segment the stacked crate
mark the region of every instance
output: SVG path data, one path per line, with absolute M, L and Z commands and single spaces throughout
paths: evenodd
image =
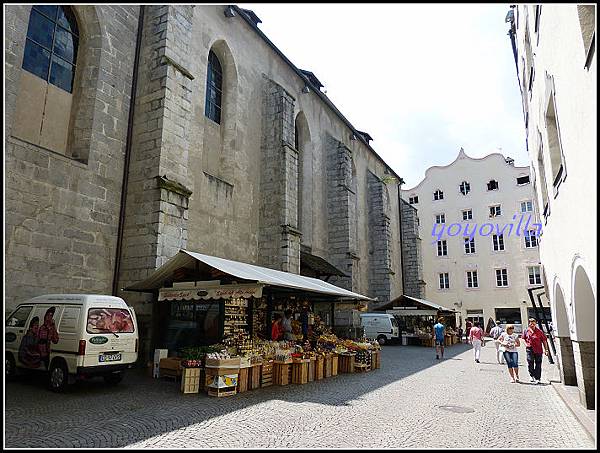
M 292 384 L 305 384 L 308 382 L 308 378 L 310 359 L 294 359 L 292 365 Z
M 268 360 L 262 362 L 261 369 L 261 387 L 265 387 L 269 386 L 273 384 L 273 360 Z
M 221 359 L 213 359 L 207 358 L 205 371 L 206 375 L 206 386 L 209 396 L 215 396 L 219 397 L 236 395 L 241 359 L 239 358 Z

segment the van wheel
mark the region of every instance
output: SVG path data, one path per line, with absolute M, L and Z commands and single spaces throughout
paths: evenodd
M 5 353 L 5 377 L 7 381 L 10 381 L 15 379 L 16 375 L 16 364 L 13 355 L 10 353 Z
M 49 372 L 49 386 L 52 391 L 57 392 L 63 392 L 66 390 L 68 383 L 68 371 L 66 366 L 63 361 L 58 360 L 54 360 L 51 365 Z
M 121 372 L 117 372 L 119 373 L 112 373 L 105 375 L 104 376 L 104 380 L 107 385 L 112 386 L 116 385 L 122 381 L 123 377 L 123 373 Z
M 378 338 L 377 336 L 377 340 L 380 345 L 384 345 L 386 342 L 386 337 L 382 335 L 381 334 Z

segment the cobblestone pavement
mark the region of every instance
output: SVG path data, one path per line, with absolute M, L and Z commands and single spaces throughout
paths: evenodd
M 131 372 L 118 387 L 105 387 L 101 379 L 79 383 L 66 394 L 58 395 L 45 390 L 41 377 L 28 376 L 5 386 L 5 447 L 119 447 L 142 448 L 467 448 L 594 448 L 594 443 L 550 385 L 511 384 L 505 367 L 496 363 L 493 343 L 483 348 L 480 364 L 475 363 L 469 345 L 457 345 L 446 348 L 446 359 L 437 362 L 432 348 L 390 345 L 382 350 L 382 368 L 365 374 L 344 374 L 304 385 L 274 386 L 224 398 L 212 398 L 202 394 L 181 394 L 177 383 L 164 379 L 153 380 L 140 371 Z M 528 377 L 523 349 L 519 355 L 521 377 Z M 524 418 L 529 407 L 540 416 L 528 421 Z M 541 380 L 547 383 L 547 373 Z

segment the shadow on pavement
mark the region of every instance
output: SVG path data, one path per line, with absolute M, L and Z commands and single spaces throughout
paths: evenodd
M 120 447 L 234 412 L 241 409 L 275 400 L 281 400 L 294 403 L 311 403 L 338 406 L 348 406 L 368 393 L 448 360 L 463 360 L 457 356 L 470 349 L 470 345 L 458 344 L 445 349 L 445 357 L 441 360 L 435 360 L 435 349 L 417 346 L 388 345 L 383 348 L 381 368 L 364 374 L 343 374 L 303 385 L 273 386 L 250 391 L 226 398 L 209 397 L 205 394 L 181 394 L 179 381 L 151 378 L 144 369 L 131 370 L 117 387 L 107 387 L 101 378 L 76 383 L 65 394 L 56 394 L 47 390 L 45 374 L 41 373 L 20 376 L 17 382 L 7 383 L 5 389 L 5 443 L 7 447 L 50 447 L 55 445 L 66 447 Z

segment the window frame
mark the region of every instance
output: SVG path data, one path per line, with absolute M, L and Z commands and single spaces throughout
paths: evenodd
M 525 248 L 533 248 L 538 247 L 538 239 L 536 234 L 535 233 L 536 230 L 530 229 L 523 232 L 524 239 L 525 243 Z M 535 234 L 530 234 L 533 232 Z M 529 243 L 530 245 L 527 244 Z
M 463 221 L 472 220 L 473 220 L 473 213 L 472 208 L 468 208 L 470 209 L 465 209 L 461 210 L 462 216 Z M 469 213 L 469 214 L 466 219 L 465 217 L 465 213 Z
M 478 271 L 476 270 L 467 270 L 466 273 L 466 288 L 469 289 L 477 289 L 479 288 L 478 279 Z
M 492 251 L 495 252 L 502 252 L 506 251 L 506 244 L 504 240 L 503 234 L 492 234 Z
M 439 272 L 438 275 L 438 289 L 441 290 L 448 290 L 450 289 L 449 280 L 449 272 Z
M 43 80 L 48 84 L 50 84 L 72 95 L 75 85 L 75 77 L 77 69 L 77 63 L 80 40 L 79 24 L 71 5 L 47 5 L 57 7 L 56 14 L 53 19 L 41 10 L 36 8 L 37 5 L 33 5 L 30 10 L 28 23 L 25 38 L 25 49 L 27 46 L 27 42 L 29 41 L 40 48 L 49 53 L 48 66 L 45 77 L 42 77 L 38 74 L 26 68 L 25 65 L 27 61 L 27 52 L 24 51 L 23 59 L 21 65 L 21 69 Z M 52 22 L 53 26 L 52 33 L 52 41 L 50 49 L 45 45 L 37 41 L 33 38 L 29 36 L 30 32 L 31 19 L 34 14 L 39 14 L 44 18 Z M 70 90 L 65 89 L 64 87 L 51 81 L 54 58 L 56 58 L 63 62 L 71 68 L 71 73 Z M 63 56 L 55 52 L 57 31 L 60 29 L 74 37 L 73 46 L 73 62 L 69 61 Z M 74 26 L 75 30 L 69 30 L 59 23 L 58 15 L 61 8 L 65 17 L 72 16 L 74 20 Z M 68 8 L 68 14 L 64 11 Z
M 490 218 L 494 218 L 502 216 L 502 213 L 501 204 L 497 204 L 493 205 L 489 205 L 489 216 Z M 493 215 L 492 213 L 492 208 L 494 211 Z
M 475 239 L 474 235 L 472 238 L 467 236 L 468 237 L 463 237 L 463 246 L 464 254 L 467 255 L 471 255 L 476 254 Z
M 448 240 L 443 239 L 437 241 L 437 256 L 439 257 L 448 256 L 447 241 Z M 441 250 L 442 254 L 439 254 Z
M 470 183 L 466 181 L 462 181 L 460 185 L 459 186 L 459 190 L 462 195 L 465 196 L 469 194 L 471 190 L 470 187 Z M 464 192 L 463 190 L 464 188 Z
M 490 191 L 499 190 L 499 182 L 496 180 L 492 179 L 486 183 L 487 189 L 487 191 Z M 495 183 L 495 187 L 490 189 L 490 183 Z
M 211 49 L 208 56 L 207 71 L 205 98 L 205 109 L 204 113 L 205 117 L 209 119 L 215 123 L 220 125 L 222 123 L 223 105 L 224 92 L 223 87 L 224 73 L 222 64 L 216 53 Z M 218 98 L 221 102 L 218 104 L 212 100 L 212 95 L 213 91 L 219 95 Z M 215 80 L 214 73 L 218 74 L 220 81 L 220 86 L 212 82 Z M 215 60 L 218 65 L 220 72 L 215 69 Z M 215 110 L 211 110 L 211 105 Z M 215 114 L 216 118 L 210 114 Z
M 435 218 L 434 220 L 435 224 L 445 224 L 445 213 L 441 213 L 439 214 L 435 214 Z
M 495 268 L 495 274 L 496 288 L 505 288 L 509 287 L 508 272 L 507 268 Z M 507 282 L 505 283 L 507 284 L 500 285 L 498 284 L 499 270 L 500 272 L 500 277 L 501 283 Z
M 532 265 L 530 266 L 526 266 L 527 268 L 528 280 L 528 284 L 529 286 L 540 285 L 542 284 L 542 275 L 541 266 L 539 265 Z M 531 269 L 536 269 L 538 270 L 537 274 L 535 272 L 531 273 Z M 531 279 L 532 275 L 534 277 L 534 281 L 532 283 Z M 539 278 L 537 279 L 536 280 L 536 275 Z
M 433 201 L 439 201 L 444 199 L 444 193 L 442 190 L 438 189 L 436 189 L 433 194 L 434 198 L 433 197 Z

